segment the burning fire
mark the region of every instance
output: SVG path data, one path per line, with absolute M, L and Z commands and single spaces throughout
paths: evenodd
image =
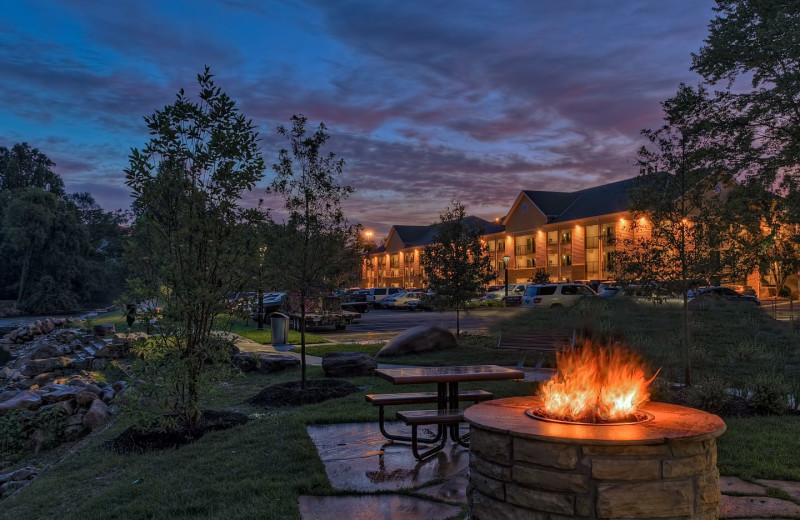
M 639 356 L 617 345 L 602 347 L 588 341 L 572 351 L 557 353 L 557 374 L 539 388 L 539 396 L 543 402 L 542 413 L 549 418 L 567 421 L 597 423 L 634 421 L 637 409 L 649 399 L 648 387 L 655 377 L 645 379 L 643 364 Z

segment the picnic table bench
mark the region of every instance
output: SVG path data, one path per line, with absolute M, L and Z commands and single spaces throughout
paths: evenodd
M 400 441 L 413 442 L 412 437 L 388 433 L 385 427 L 385 406 L 397 406 L 419 404 L 438 403 L 440 409 L 446 409 L 448 403 L 439 403 L 439 394 L 436 392 L 416 392 L 412 393 L 370 394 L 365 395 L 365 400 L 373 405 L 379 407 L 379 427 L 382 435 L 388 439 Z M 493 393 L 483 390 L 465 390 L 458 392 L 458 402 L 465 401 L 475 403 L 492 399 Z M 435 437 L 432 442 L 438 441 Z M 431 410 L 432 413 L 437 410 Z M 414 432 L 412 427 L 412 436 Z
M 497 349 L 511 349 L 524 351 L 522 358 L 517 362 L 516 369 L 522 369 L 528 351 L 536 351 L 541 353 L 536 365 L 537 370 L 541 369 L 546 354 L 562 350 L 572 350 L 575 345 L 575 340 L 576 334 L 575 330 L 539 330 L 541 331 L 519 332 L 509 332 L 501 333 L 497 345 Z
M 448 436 L 455 442 L 463 446 L 468 447 L 468 435 L 459 435 L 459 423 L 463 422 L 463 412 L 458 404 L 462 401 L 477 402 L 493 398 L 492 393 L 482 390 L 470 390 L 458 391 L 459 382 L 522 379 L 525 375 L 517 370 L 491 365 L 471 366 L 419 367 L 376 369 L 374 374 L 390 381 L 396 385 L 434 383 L 437 388 L 437 392 L 426 392 L 391 394 L 368 394 L 366 400 L 379 408 L 379 418 L 381 433 L 387 438 L 411 443 L 414 456 L 419 460 L 427 458 L 442 450 L 447 442 Z M 430 410 L 405 410 L 397 412 L 397 417 L 411 428 L 411 436 L 387 434 L 384 424 L 384 406 L 425 403 L 436 403 L 438 408 Z M 418 426 L 437 425 L 437 434 L 432 438 L 419 439 L 418 434 Z M 419 443 L 435 445 L 423 453 L 419 450 Z

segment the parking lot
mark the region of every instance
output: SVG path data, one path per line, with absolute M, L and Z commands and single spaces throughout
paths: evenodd
M 454 332 L 456 328 L 456 313 L 452 311 L 442 313 L 438 312 L 410 311 L 373 310 L 363 314 L 359 323 L 348 325 L 346 330 L 334 330 L 330 328 L 309 329 L 315 333 L 332 341 L 357 342 L 385 341 L 397 334 L 412 327 L 420 325 L 433 325 L 449 329 Z M 479 333 L 486 333 L 492 325 L 528 309 L 510 308 L 483 308 L 460 313 L 460 326 L 462 332 Z

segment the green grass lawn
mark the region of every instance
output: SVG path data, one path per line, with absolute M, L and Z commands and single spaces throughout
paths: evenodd
M 238 410 L 251 416 L 251 423 L 230 430 L 210 433 L 189 446 L 142 455 L 119 455 L 108 452 L 102 445 L 130 424 L 125 414 L 59 463 L 70 447 L 66 446 L 37 455 L 39 462 L 51 465 L 28 489 L 0 503 L 0 517 L 7 519 L 92 519 L 187 518 L 209 519 L 298 518 L 297 497 L 301 494 L 333 494 L 323 466 L 305 429 L 308 424 L 377 421 L 377 411 L 364 402 L 363 394 L 398 391 L 391 383 L 374 377 L 350 379 L 362 390 L 347 397 L 292 409 L 258 409 L 245 401 L 268 385 L 299 378 L 299 368 L 274 375 L 250 374 L 238 376 L 223 385 L 204 404 L 209 408 Z M 501 324 L 489 336 L 464 336 L 457 349 L 397 358 L 386 358 L 386 362 L 417 365 L 516 364 L 518 352 L 493 349 L 499 331 L 573 327 L 589 328 L 621 338 L 642 352 L 652 367 L 662 366 L 662 377 L 682 378 L 682 356 L 678 345 L 680 311 L 677 307 L 640 305 L 625 301 L 566 311 L 531 310 Z M 742 309 L 726 307 L 692 315 L 693 374 L 697 379 L 720 373 L 733 383 L 747 384 L 748 375 L 761 371 L 778 372 L 797 379 L 799 340 L 793 328 Z M 800 416 L 727 418 L 727 432 L 717 440 L 721 474 L 751 478 L 800 479 Z M 533 384 L 511 381 L 465 384 L 463 388 L 484 388 L 499 397 L 533 394 Z M 330 351 L 361 351 L 374 354 L 381 345 L 326 345 L 308 346 L 308 354 L 321 355 Z M 319 367 L 309 367 L 309 378 L 323 377 Z M 405 387 L 403 391 L 430 391 L 430 387 Z
M 262 344 L 271 344 L 272 340 L 270 328 L 268 322 L 263 330 L 259 331 L 256 324 L 250 320 L 244 321 L 230 317 L 223 316 L 220 320 L 222 328 L 230 331 Z M 121 311 L 113 311 L 111 312 L 102 314 L 95 318 L 88 320 L 88 324 L 100 324 L 113 323 L 117 332 L 123 332 L 127 330 L 127 325 L 124 313 Z M 306 344 L 314 344 L 325 343 L 328 341 L 324 337 L 310 333 L 306 333 Z M 289 344 L 300 344 L 301 337 L 299 332 L 290 329 L 288 338 Z M 147 332 L 147 327 L 141 320 L 137 320 L 131 328 L 132 332 Z

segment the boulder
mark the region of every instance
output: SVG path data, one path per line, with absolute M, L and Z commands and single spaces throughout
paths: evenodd
M 94 400 L 99 399 L 99 395 L 84 389 L 79 391 L 76 395 L 76 401 L 79 406 L 89 406 Z
M 40 359 L 32 359 L 28 361 L 22 371 L 23 376 L 34 376 L 46 372 L 51 372 L 65 368 L 69 368 L 72 364 L 72 360 L 66 357 L 52 357 L 54 358 Z
M 446 329 L 434 326 L 418 326 L 407 330 L 392 339 L 378 352 L 377 357 L 388 356 L 395 356 L 453 348 L 457 346 L 457 341 L 453 333 Z
M 270 373 L 280 371 L 292 367 L 299 366 L 301 361 L 297 358 L 289 355 L 275 354 L 262 354 L 258 356 L 258 368 L 261 373 Z
M 81 391 L 79 388 L 62 385 L 50 385 L 50 387 L 46 388 L 47 392 L 41 395 L 42 401 L 46 404 L 50 404 L 72 399 L 75 395 Z
M 326 377 L 347 377 L 368 376 L 372 375 L 377 366 L 377 362 L 367 354 L 359 352 L 334 352 L 323 355 L 322 364 L 323 371 Z
M 61 352 L 58 345 L 48 342 L 41 342 L 31 353 L 31 357 L 34 359 L 43 359 L 57 357 L 61 355 Z
M 233 365 L 243 372 L 249 372 L 254 371 L 258 369 L 258 361 L 255 355 L 250 353 L 241 353 L 233 356 L 231 361 Z
M 93 326 L 93 333 L 99 336 L 104 336 L 116 333 L 115 327 L 113 323 L 107 323 L 103 324 L 97 324 Z
M 42 403 L 42 397 L 30 391 L 25 391 L 12 398 L 0 403 L 0 414 L 10 410 L 19 409 L 24 409 L 33 410 L 39 408 Z
M 97 358 L 105 358 L 118 359 L 123 358 L 127 355 L 128 349 L 128 344 L 124 342 L 115 342 L 114 341 L 103 345 L 95 352 L 94 357 Z
M 37 474 L 39 470 L 32 466 L 28 466 L 2 475 L 0 475 L 0 483 L 3 484 L 7 482 L 14 481 L 21 481 L 33 479 Z
M 91 405 L 89 409 L 83 418 L 83 426 L 93 431 L 102 426 L 109 420 L 107 406 L 101 399 L 96 399 Z

